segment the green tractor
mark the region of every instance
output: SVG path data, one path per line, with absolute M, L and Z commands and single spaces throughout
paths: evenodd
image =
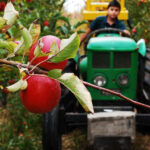
M 94 145 L 95 150 L 119 149 L 120 150 L 130 150 L 131 146 L 131 142 L 135 136 L 135 125 L 150 125 L 150 118 L 149 111 L 136 106 L 115 95 L 89 87 L 88 88 L 91 95 L 95 113 L 92 115 L 86 114 L 74 96 L 69 90 L 62 86 L 62 93 L 60 103 L 55 109 L 43 115 L 43 150 L 61 150 L 61 135 L 69 131 L 75 127 L 83 127 L 87 128 L 88 139 L 91 144 Z M 150 67 L 146 66 L 146 77 L 145 74 L 145 65 L 145 61 L 150 60 L 146 55 L 146 48 L 145 41 L 142 39 L 137 42 L 130 37 L 126 37 L 121 30 L 112 28 L 107 28 L 94 31 L 90 33 L 85 42 L 84 45 L 85 54 L 80 56 L 79 52 L 74 59 L 69 60 L 64 72 L 72 72 L 77 75 L 80 79 L 100 87 L 107 88 L 117 92 L 131 99 L 145 103 L 150 104 L 148 92 L 150 86 L 149 79 Z M 104 0 L 87 0 L 87 9 L 84 13 L 84 18 L 90 21 L 94 19 L 98 15 L 106 15 L 106 10 L 109 0 L 104 3 Z M 128 20 L 128 12 L 125 7 L 125 0 L 120 0 L 121 4 L 121 9 L 120 20 Z M 99 10 L 96 8 L 102 8 Z M 147 53 L 149 53 L 148 49 Z
M 137 43 L 132 39 L 128 37 L 124 37 L 120 36 L 121 30 L 117 29 L 108 28 L 94 31 L 88 37 L 85 43 L 85 48 L 86 54 L 81 56 L 78 54 L 74 59 L 70 60 L 64 72 L 73 72 L 81 78 L 81 79 L 97 86 L 107 88 L 122 94 L 125 96 L 134 100 L 145 100 L 145 89 L 143 88 L 144 82 L 144 72 L 143 68 L 145 63 L 145 59 L 146 51 L 145 41 L 141 39 Z M 62 87 L 62 91 L 61 102 L 59 106 L 50 112 L 45 114 L 43 118 L 43 142 L 44 150 L 61 150 L 61 134 L 66 133 L 70 128 L 74 127 L 78 127 L 82 126 L 87 127 L 88 123 L 88 114 L 86 114 L 71 92 L 70 92 L 64 87 Z M 147 121 L 149 123 L 146 118 L 150 116 L 145 112 L 138 107 L 135 114 L 135 106 L 134 106 L 117 96 L 112 94 L 89 87 L 87 87 L 92 97 L 93 106 L 96 114 L 100 112 L 110 111 L 129 112 L 134 112 L 135 118 L 133 116 L 133 120 L 136 119 L 137 123 L 143 123 L 143 121 Z M 121 139 L 122 135 L 118 138 Z M 94 38 L 93 35 L 97 35 Z M 128 121 L 132 123 L 132 120 Z M 127 137 L 130 139 L 132 137 Z

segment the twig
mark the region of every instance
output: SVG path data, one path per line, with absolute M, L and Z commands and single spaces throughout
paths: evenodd
M 47 61 L 47 60 L 48 59 L 44 60 L 35 65 L 30 71 L 31 74 L 40 64 L 41 64 Z
M 139 102 L 133 100 L 125 96 L 120 93 L 114 91 L 101 87 L 99 87 L 90 83 L 83 81 L 82 81 L 85 86 L 87 86 L 103 91 L 110 93 L 119 97 L 133 104 L 144 107 L 150 109 L 150 106 Z M 19 65 L 20 66 L 26 68 L 31 69 L 29 70 L 33 70 L 34 67 L 34 72 L 39 74 L 43 74 L 48 75 L 48 71 L 45 71 L 41 69 L 38 67 L 37 67 L 30 65 L 30 67 L 28 68 L 28 65 L 26 64 L 17 63 L 13 61 L 11 61 L 0 59 L 0 64 L 4 64 L 9 65 L 16 67 Z
M 5 59 L 0 59 L 0 64 L 4 64 L 16 67 L 20 66 L 24 68 L 28 68 L 30 70 L 34 68 L 36 66 L 30 65 L 29 68 L 27 64 L 25 64 L 17 63 L 13 61 L 3 60 Z M 48 73 L 49 72 L 45 71 L 38 67 L 37 66 L 34 70 L 35 73 L 43 74 L 47 75 Z
M 84 81 L 82 81 L 84 85 L 97 89 L 103 91 L 110 93 L 124 99 L 125 100 L 136 105 L 137 105 L 150 109 L 150 106 L 139 102 L 133 100 L 123 95 L 122 94 L 108 89 L 100 87 L 97 86 Z
M 34 66 L 34 67 L 30 72 L 32 73 L 36 67 L 37 67 L 41 64 L 49 60 L 50 59 L 52 59 L 55 55 L 56 57 L 58 53 L 55 53 L 55 54 L 40 62 Z M 33 57 L 33 59 L 34 59 L 34 58 Z
M 37 57 L 35 55 L 30 62 L 29 60 L 28 68 Z

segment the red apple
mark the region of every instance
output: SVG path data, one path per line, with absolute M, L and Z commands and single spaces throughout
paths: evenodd
M 6 4 L 4 1 L 1 1 L 0 4 L 0 11 L 4 11 Z
M 16 81 L 17 83 L 16 79 L 12 79 L 8 81 L 9 85 L 11 85 L 15 83 Z
M 44 26 L 49 26 L 49 23 L 46 19 L 43 23 Z
M 43 36 L 41 40 L 42 40 L 43 46 L 42 50 L 44 54 L 45 53 L 50 52 L 50 48 L 52 43 L 55 42 L 57 43 L 59 50 L 60 48 L 60 46 L 61 40 L 55 36 L 49 35 L 47 36 Z M 69 60 L 67 60 L 57 63 L 52 63 L 48 61 L 41 63 L 39 66 L 47 70 L 58 69 L 62 69 L 62 71 L 65 67 L 68 61 Z M 31 61 L 34 57 L 34 52 L 36 47 L 38 43 L 37 41 L 30 49 L 29 56 L 29 61 Z M 47 56 L 41 56 L 43 57 L 38 57 L 35 59 L 34 60 L 32 63 L 34 65 L 38 64 L 38 63 L 47 59 L 49 57 Z
M 9 92 L 7 88 L 4 88 L 3 90 L 5 94 L 8 94 Z
M 139 2 L 138 1 L 137 6 L 140 6 L 141 4 L 141 2 Z
M 143 39 L 145 40 L 145 44 L 147 44 L 147 39 Z
M 132 31 L 133 35 L 134 34 L 137 32 L 135 28 L 133 28 Z
M 59 102 L 61 94 L 61 90 L 59 82 L 45 75 L 34 74 L 34 75 L 24 77 L 28 80 L 27 81 L 28 85 L 26 90 L 19 91 L 21 92 L 20 93 L 21 100 L 25 108 L 29 111 L 35 113 L 44 113 L 48 112 L 57 106 Z

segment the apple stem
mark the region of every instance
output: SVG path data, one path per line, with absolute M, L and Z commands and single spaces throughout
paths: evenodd
M 44 60 L 35 65 L 30 71 L 29 73 L 31 73 L 41 64 L 47 61 L 47 60 L 48 59 Z
M 35 73 L 39 73 L 39 74 L 45 74 L 45 75 L 48 75 L 48 72 L 41 69 L 39 67 L 36 67 L 32 65 L 29 66 L 29 68 L 28 68 L 28 65 L 26 64 L 17 63 L 13 61 L 9 61 L 4 59 L 0 59 L 0 64 L 6 64 L 6 65 L 10 65 L 11 66 L 17 67 L 19 66 L 24 68 L 28 68 L 30 70 L 34 68 L 34 71 Z M 35 67 L 35 68 L 34 67 Z
M 29 69 L 29 67 L 32 63 L 37 57 L 35 55 L 30 62 L 29 61 L 28 67 Z
M 29 76 L 24 80 L 28 80 L 31 76 L 33 74 L 29 74 Z
M 37 67 L 41 64 L 47 61 L 57 55 L 57 52 L 56 54 L 50 57 L 49 57 L 46 59 L 42 61 L 35 65 L 34 69 L 33 67 L 32 70 L 30 72 L 32 73 L 36 67 Z
M 25 51 L 24 51 L 21 61 L 22 64 L 25 56 Z

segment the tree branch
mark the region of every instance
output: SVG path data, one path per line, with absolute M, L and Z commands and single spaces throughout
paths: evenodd
M 20 66 L 24 68 L 28 68 L 29 70 L 29 71 L 33 69 L 34 68 L 34 72 L 36 73 L 43 74 L 47 75 L 48 73 L 48 72 L 38 67 L 36 67 L 35 69 L 33 65 L 27 66 L 29 65 L 25 64 L 17 63 L 13 61 L 9 61 L 4 59 L 0 59 L 0 64 L 4 64 L 16 67 Z
M 136 105 L 137 105 L 150 109 L 150 106 L 139 102 L 133 100 L 125 96 L 120 93 L 114 91 L 101 87 L 99 87 L 97 86 L 84 81 L 82 81 L 84 85 L 97 89 L 101 91 L 104 91 L 109 93 L 113 95 L 115 95 L 121 98 L 122 98 L 127 101 Z
M 101 91 L 104 91 L 117 96 L 129 102 L 130 103 L 140 106 L 150 109 L 150 106 L 139 102 L 133 100 L 125 96 L 120 93 L 114 91 L 101 87 L 99 87 L 90 83 L 83 81 L 82 81 L 85 86 L 87 86 L 97 89 Z M 13 61 L 3 60 L 5 59 L 0 59 L 0 64 L 4 64 L 9 65 L 16 67 L 20 66 L 24 68 L 29 68 L 27 69 L 32 70 L 34 67 L 34 72 L 39 74 L 43 74 L 48 75 L 48 71 L 46 71 L 38 67 L 36 67 L 32 65 L 29 66 L 26 64 L 17 63 Z

